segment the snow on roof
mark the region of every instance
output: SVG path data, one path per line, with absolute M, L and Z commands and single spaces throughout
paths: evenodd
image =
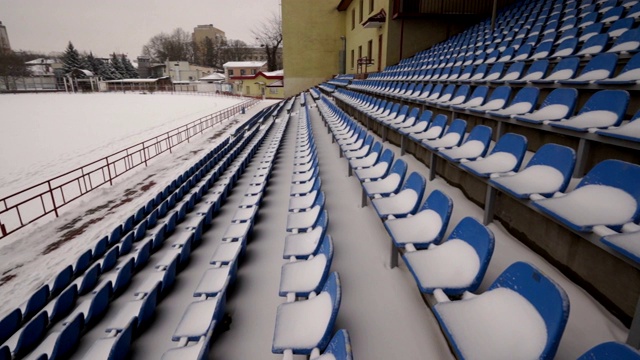
M 284 76 L 284 70 L 275 70 L 277 71 L 265 72 L 261 72 L 266 76 Z
M 266 85 L 268 87 L 282 87 L 284 86 L 284 82 L 281 80 L 277 80 L 270 84 Z
M 228 62 L 224 64 L 223 65 L 224 68 L 233 67 L 246 67 L 244 68 L 251 67 L 260 67 L 264 66 L 268 62 L 264 61 L 235 61 L 233 62 Z
M 37 65 L 50 64 L 54 64 L 55 62 L 55 60 L 53 59 L 39 58 L 29 61 L 25 62 L 26 65 Z
M 150 83 L 159 81 L 160 80 L 167 79 L 170 77 L 162 77 L 160 78 L 153 78 L 133 79 L 127 79 L 113 80 L 105 81 L 103 82 L 110 83 Z
M 222 74 L 216 73 L 212 73 L 212 74 L 202 77 L 198 80 L 224 80 L 225 78 L 226 77 Z

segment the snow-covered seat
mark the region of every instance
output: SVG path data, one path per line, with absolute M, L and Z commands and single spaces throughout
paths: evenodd
M 192 302 L 187 307 L 181 319 L 173 333 L 172 337 L 172 341 L 199 341 L 201 337 L 206 336 L 210 329 L 220 322 L 224 314 L 226 292 L 222 292 L 214 297 L 210 297 Z
M 640 79 L 640 53 L 636 53 L 631 59 L 630 58 L 624 67 L 617 76 L 610 78 L 601 79 L 596 81 L 597 84 L 613 85 L 636 84 Z
M 409 137 L 413 140 L 419 142 L 426 140 L 436 139 L 443 135 L 448 119 L 446 115 L 442 114 L 437 114 L 433 119 L 425 130 L 421 132 L 415 132 L 409 133 Z
M 283 258 L 288 259 L 292 257 L 299 258 L 306 258 L 310 256 L 315 255 L 318 251 L 322 241 L 326 235 L 328 220 L 327 210 L 323 210 L 314 228 L 309 231 L 302 233 L 290 234 L 286 236 L 283 254 Z
M 618 127 L 614 127 L 609 129 L 602 130 L 598 130 L 597 133 L 601 135 L 619 138 L 631 141 L 640 142 L 640 121 L 636 121 L 640 118 L 640 111 L 637 111 L 630 121 Z
M 440 243 L 443 237 L 449 223 L 453 207 L 453 203 L 450 197 L 438 190 L 433 190 L 418 212 L 414 215 L 409 217 L 394 219 L 390 219 L 384 222 L 385 227 L 396 247 L 403 248 L 409 244 L 416 248 L 424 248 L 433 243 Z
M 570 79 L 574 76 L 577 71 L 578 67 L 580 63 L 580 58 L 572 56 L 570 57 L 565 57 L 558 62 L 549 75 L 543 78 L 539 79 L 529 80 L 528 82 L 532 83 L 541 84 L 548 84 L 558 82 L 562 80 Z
M 500 137 L 487 157 L 476 158 L 474 161 L 461 161 L 460 166 L 464 169 L 480 177 L 488 177 L 494 173 L 501 173 L 516 170 L 519 168 L 526 151 L 527 143 L 526 137 L 518 134 L 508 133 Z
M 605 128 L 611 126 L 617 126 L 622 122 L 623 116 L 626 112 L 630 97 L 629 93 L 624 90 L 602 90 L 593 94 L 582 107 L 578 114 L 568 119 L 550 123 L 551 126 L 577 131 L 585 132 L 591 129 Z
M 329 274 L 329 270 L 333 259 L 333 246 L 331 237 L 326 236 L 323 241 L 317 254 L 306 259 L 292 261 L 284 264 L 281 269 L 279 292 L 280 296 L 289 298 L 290 296 L 297 297 L 309 297 L 311 293 L 318 294 L 325 282 Z
M 611 53 L 603 53 L 597 55 L 586 64 L 579 75 L 573 78 L 558 81 L 558 83 L 571 85 L 578 84 L 584 85 L 587 84 L 610 78 L 614 71 L 618 60 L 618 55 Z
M 366 182 L 362 183 L 363 190 L 369 198 L 387 197 L 397 193 L 400 189 L 404 181 L 407 169 L 407 165 L 405 161 L 401 159 L 396 159 L 387 175 L 375 181 Z
M 46 334 L 49 317 L 47 311 L 41 311 L 24 325 L 18 332 L 14 333 L 12 337 L 8 339 L 5 343 L 10 349 L 14 359 L 18 359 L 21 358 L 37 347 Z
M 195 341 L 184 341 L 184 343 L 180 343 L 178 347 L 171 348 L 164 353 L 161 359 L 164 360 L 205 360 L 209 358 L 209 352 L 211 340 L 213 333 L 215 324 L 214 323 L 206 334 Z
M 344 155 L 347 159 L 356 158 L 359 156 L 365 156 L 363 154 L 367 154 L 373 143 L 373 135 L 369 134 L 362 140 L 358 143 L 348 148 L 342 149 Z
M 325 204 L 325 200 L 324 193 L 320 192 L 313 205 L 309 210 L 302 212 L 288 213 L 286 226 L 287 232 L 305 232 L 315 226 L 321 214 Z
M 301 196 L 307 194 L 315 189 L 321 185 L 321 179 L 318 175 L 316 177 L 304 183 L 296 184 L 292 184 L 290 190 L 290 196 Z
M 432 294 L 436 289 L 440 289 L 446 294 L 452 296 L 461 295 L 466 291 L 475 291 L 479 286 L 485 274 L 492 256 L 494 247 L 494 235 L 487 227 L 470 217 L 464 217 L 455 227 L 447 240 L 438 245 L 432 244 L 427 249 L 415 251 L 409 250 L 403 255 L 403 259 L 414 278 L 421 292 Z
M 102 337 L 96 340 L 86 354 L 84 355 L 83 360 L 103 359 L 108 360 L 117 360 L 126 358 L 133 338 L 134 321 L 131 321 L 129 325 L 122 331 L 116 332 L 116 331 L 106 334 Z
M 609 40 L 609 36 L 608 33 L 601 33 L 603 34 L 598 34 L 590 37 L 585 41 L 582 47 L 575 55 L 578 56 L 584 56 L 588 57 L 603 52 L 603 51 Z
M 574 88 L 557 88 L 550 92 L 538 109 L 530 113 L 522 115 L 511 116 L 519 121 L 540 124 L 546 121 L 555 121 L 566 118 L 572 114 L 577 101 L 578 91 Z
M 289 197 L 289 205 L 288 210 L 291 212 L 295 212 L 304 211 L 312 207 L 320 191 L 320 183 L 318 182 L 316 186 L 308 193 L 303 195 Z
M 411 127 L 416 124 L 418 116 L 420 109 L 414 106 L 403 119 L 398 118 L 393 122 L 388 124 L 388 126 L 394 129 L 398 130 Z
M 368 152 L 352 153 L 352 157 L 348 158 L 349 162 L 349 166 L 353 169 L 364 168 L 372 166 L 377 162 L 383 150 L 382 143 L 377 140 L 373 145 Z
M 330 340 L 331 333 L 340 307 L 341 299 L 341 287 L 338 272 L 334 272 L 329 275 L 321 292 L 316 296 L 306 300 L 285 303 L 278 306 L 276 315 L 274 335 L 272 345 L 272 353 L 310 354 L 315 349 L 322 349 L 326 347 Z
M 84 319 L 82 314 L 78 314 L 75 318 L 60 330 L 51 331 L 44 339 L 29 355 L 25 357 L 25 360 L 44 360 L 67 359 L 75 350 L 78 344 L 84 324 Z
M 573 149 L 565 146 L 551 143 L 547 143 L 539 148 L 522 171 L 514 174 L 505 174 L 505 176 L 495 177 L 490 180 L 491 185 L 518 198 L 527 198 L 533 194 L 539 194 L 543 196 L 549 196 L 556 192 L 565 190 L 571 178 L 574 168 L 576 160 L 576 155 Z
M 615 42 L 607 52 L 616 52 L 625 53 L 636 52 L 640 47 L 640 29 L 636 28 L 628 30 L 618 37 Z
M 375 163 L 371 166 L 364 168 L 355 169 L 354 173 L 360 182 L 369 181 L 373 181 L 380 178 L 384 177 L 388 172 L 395 157 L 394 152 L 390 149 L 385 149 Z
M 404 135 L 408 135 L 414 133 L 418 133 L 426 130 L 430 123 L 433 112 L 429 110 L 425 109 L 420 115 L 416 120 L 413 124 L 405 127 L 396 127 L 397 131 Z
M 623 161 L 609 159 L 598 163 L 592 170 L 587 173 L 574 190 L 556 197 L 534 201 L 533 203 L 539 210 L 557 220 L 566 226 L 577 231 L 591 231 L 593 226 L 602 225 L 618 228 L 624 224 L 638 220 L 640 212 L 640 189 L 637 185 L 640 180 L 640 166 Z
M 237 269 L 237 261 L 233 261 L 226 265 L 215 266 L 207 269 L 202 275 L 198 284 L 193 294 L 194 297 L 199 297 L 203 296 L 212 297 L 216 296 L 225 290 L 229 283 L 232 282 L 236 275 Z
M 416 172 L 412 172 L 407 179 L 401 190 L 396 195 L 383 198 L 374 198 L 371 202 L 378 216 L 384 220 L 391 218 L 400 218 L 415 214 L 420 205 L 426 186 L 426 180 L 422 175 Z
M 316 357 L 311 357 L 312 360 L 352 360 L 352 349 L 348 332 L 344 328 L 336 332 L 329 343 L 320 356 Z
M 20 327 L 22 323 L 22 312 L 20 308 L 16 308 L 6 314 L 4 318 L 0 319 L 0 343 L 3 343 L 11 337 Z
M 459 146 L 463 139 L 466 130 L 467 122 L 461 119 L 454 119 L 443 135 L 439 138 L 430 140 L 423 140 L 421 145 L 431 151 L 435 151 L 442 148 L 450 148 L 455 146 Z
M 637 263 L 640 263 L 640 231 L 633 231 L 631 232 L 616 233 L 604 236 L 600 239 L 603 243 Z
M 490 96 L 483 105 L 475 106 L 470 106 L 466 107 L 467 110 L 478 113 L 485 113 L 489 111 L 495 111 L 501 109 L 506 105 L 511 93 L 511 87 L 507 86 L 500 86 L 493 90 Z
M 106 331 L 124 331 L 133 320 L 134 324 L 134 331 L 139 331 L 146 326 L 151 319 L 155 311 L 160 290 L 160 284 L 157 284 L 155 288 L 149 293 L 137 293 L 136 298 L 125 303 L 118 311 L 113 318 L 111 318 L 106 326 Z
M 513 359 L 515 353 L 521 358 L 534 359 L 553 359 L 556 352 L 569 315 L 569 299 L 564 290 L 531 265 L 523 262 L 516 262 L 508 267 L 493 283 L 486 292 L 478 295 L 468 294 L 460 301 L 445 301 L 437 303 L 432 309 L 444 333 L 458 358 L 490 359 L 492 360 Z
M 602 360 L 615 359 L 640 360 L 640 352 L 629 345 L 614 341 L 610 341 L 595 346 L 580 356 L 577 360 Z
M 78 297 L 78 288 L 77 284 L 72 284 L 59 294 L 56 298 L 51 300 L 45 308 L 49 315 L 49 323 L 51 324 L 55 323 L 70 312 L 75 305 Z
M 440 155 L 449 161 L 453 162 L 457 162 L 463 159 L 473 159 L 485 155 L 488 149 L 489 144 L 491 140 L 492 129 L 490 127 L 483 125 L 476 125 L 470 132 L 462 144 L 459 146 L 448 149 L 438 150 Z
M 458 110 L 462 110 L 470 107 L 474 107 L 481 106 L 484 102 L 488 93 L 488 86 L 483 85 L 476 87 L 468 98 L 468 100 L 463 103 L 455 105 L 451 105 L 452 108 Z
M 217 248 L 214 251 L 210 259 L 210 264 L 215 265 L 227 265 L 233 262 L 235 262 L 243 251 L 246 243 L 246 239 L 244 238 L 238 241 L 221 241 Z

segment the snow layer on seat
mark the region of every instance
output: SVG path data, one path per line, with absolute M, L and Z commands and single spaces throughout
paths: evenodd
M 513 194 L 523 198 L 527 197 L 532 194 L 542 194 L 553 193 L 560 190 L 564 182 L 564 178 L 561 172 L 553 167 L 544 165 L 533 165 L 512 176 L 506 176 L 494 178 L 491 181 L 498 184 L 503 188 L 507 189 Z
M 517 163 L 517 159 L 513 154 L 505 152 L 498 152 L 490 155 L 485 158 L 476 160 L 475 161 L 463 163 L 462 166 L 470 169 L 480 175 L 487 175 L 493 173 L 501 173 L 513 170 Z
M 237 241 L 233 242 L 221 242 L 214 252 L 210 260 L 210 263 L 228 263 L 232 261 L 236 260 L 239 254 L 242 249 L 242 241 Z
M 427 147 L 432 149 L 443 148 L 454 146 L 460 142 L 462 135 L 458 133 L 449 133 L 440 138 L 432 140 L 424 141 L 423 140 L 423 144 Z
M 389 220 L 385 222 L 385 226 L 397 244 L 403 246 L 410 243 L 429 243 L 435 241 L 440 232 L 443 225 L 443 221 L 439 214 L 434 210 L 428 209 L 417 213 L 416 215 L 409 217 Z
M 320 284 L 328 259 L 324 254 L 320 254 L 308 260 L 304 260 L 286 263 L 282 266 L 281 273 L 279 290 L 281 295 L 289 293 L 308 293 L 314 291 Z
M 405 253 L 403 256 L 405 260 L 410 266 L 419 283 L 422 288 L 462 288 L 467 287 L 472 284 L 480 268 L 480 260 L 474 248 L 468 243 L 459 239 L 451 239 L 440 245 L 435 245 L 426 250 Z
M 569 110 L 568 106 L 561 104 L 552 104 L 530 114 L 516 116 L 516 119 L 525 121 L 536 122 L 541 122 L 545 120 L 558 120 L 564 118 L 567 114 Z
M 434 309 L 447 331 L 453 339 L 455 346 L 466 359 L 508 360 L 529 359 L 538 359 L 546 346 L 547 330 L 543 319 L 532 304 L 515 291 L 505 288 L 497 288 L 470 299 L 436 304 Z
M 285 242 L 283 255 L 286 259 L 292 256 L 298 257 L 311 255 L 317 250 L 323 233 L 325 229 L 317 225 L 314 229 L 305 233 L 300 233 L 288 235 L 285 239 Z
M 317 296 L 308 300 L 290 303 L 281 304 L 278 308 L 276 316 L 276 324 L 273 342 L 273 349 L 283 349 L 314 348 L 322 338 L 330 321 L 332 310 L 332 305 L 331 296 L 326 292 L 322 292 Z
M 565 120 L 561 120 L 557 125 L 583 129 L 592 128 L 597 128 L 610 126 L 615 124 L 618 120 L 618 116 L 614 112 L 602 110 L 596 110 L 581 114 L 569 119 Z
M 550 213 L 555 217 L 579 227 L 590 227 L 596 225 L 619 225 L 631 221 L 633 217 L 638 205 L 635 199 L 628 193 L 623 190 L 614 187 L 603 185 L 585 185 L 561 197 L 540 200 L 533 203 Z
M 485 148 L 485 146 L 483 142 L 476 140 L 472 140 L 466 142 L 459 147 L 449 149 L 441 150 L 440 153 L 446 156 L 451 159 L 475 158 L 481 155 Z
M 306 209 L 310 208 L 314 203 L 318 195 L 318 191 L 313 191 L 305 195 L 290 197 L 289 200 L 289 211 L 297 210 Z
M 213 298 L 209 298 L 205 300 L 192 302 L 188 306 L 184 314 L 172 336 L 172 341 L 178 341 L 182 338 L 188 338 L 189 341 L 198 341 L 200 337 L 205 336 L 221 311 L 223 294 L 221 294 Z
M 315 206 L 308 211 L 304 212 L 294 213 L 289 213 L 287 219 L 287 230 L 298 229 L 306 229 L 312 227 L 315 223 L 317 219 L 322 208 L 321 206 Z
M 393 191 L 398 188 L 402 178 L 399 173 L 392 173 L 387 176 L 381 180 L 363 183 L 363 186 L 367 194 L 372 195 L 377 194 L 388 193 Z
M 198 297 L 202 295 L 206 295 L 209 297 L 215 296 L 224 290 L 229 280 L 229 276 L 231 268 L 231 266 L 226 266 L 224 267 L 207 269 L 201 278 L 194 292 L 194 297 Z
M 419 198 L 419 194 L 412 189 L 406 189 L 397 194 L 397 195 L 385 198 L 373 199 L 372 201 L 375 208 L 379 215 L 382 216 L 398 214 L 403 214 L 414 208 L 416 202 Z
M 640 263 L 640 232 L 632 232 L 628 233 L 624 233 L 609 235 L 602 238 L 601 241 L 612 248 L 628 257 L 636 262 Z

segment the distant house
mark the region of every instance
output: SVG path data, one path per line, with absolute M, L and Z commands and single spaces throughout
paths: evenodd
M 230 83 L 233 84 L 234 93 L 238 95 L 256 97 L 261 97 L 273 99 L 280 99 L 284 98 L 284 70 L 277 70 L 279 71 L 267 72 L 260 71 L 252 75 L 247 75 L 231 76 L 229 79 Z
M 231 77 L 251 76 L 256 74 L 261 71 L 267 71 L 267 61 L 234 61 L 223 64 L 224 72 L 226 78 L 226 82 L 230 82 Z
M 167 61 L 163 63 L 149 63 L 144 65 L 149 78 L 159 78 L 169 76 L 174 83 L 179 82 L 194 82 L 204 76 L 212 74 L 216 72 L 215 68 L 193 65 L 186 61 Z
M 168 77 L 160 77 L 162 78 L 144 79 L 128 79 L 104 81 L 100 83 L 100 91 L 120 91 L 124 92 L 129 91 L 145 91 L 149 92 L 160 91 L 173 91 L 173 85 L 171 79 Z

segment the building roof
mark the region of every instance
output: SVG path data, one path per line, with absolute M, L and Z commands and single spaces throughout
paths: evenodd
M 159 78 L 154 78 L 134 79 L 126 79 L 114 80 L 104 81 L 107 83 L 151 83 L 156 82 L 160 80 L 166 80 L 170 78 L 168 77 L 161 77 Z
M 276 79 L 281 80 L 285 77 L 284 76 L 283 70 L 277 70 L 279 71 L 269 72 L 262 72 L 260 71 L 255 74 L 251 75 L 244 75 L 230 76 L 229 79 L 234 80 L 248 80 L 255 79 L 261 76 L 266 79 L 271 79 L 269 80 Z
M 284 81 L 282 80 L 277 80 L 270 84 L 266 85 L 266 87 L 283 87 L 284 85 Z
M 233 62 L 228 62 L 224 64 L 223 65 L 224 68 L 232 67 L 236 67 L 249 68 L 254 67 L 258 68 L 263 66 L 266 65 L 267 61 L 231 61 Z
M 284 70 L 275 70 L 277 71 L 267 72 L 262 72 L 262 74 L 266 77 L 271 77 L 284 76 Z
M 199 78 L 199 80 L 214 80 L 212 81 L 224 80 L 225 78 L 226 77 L 222 74 L 216 73 L 212 73 L 212 74 Z

